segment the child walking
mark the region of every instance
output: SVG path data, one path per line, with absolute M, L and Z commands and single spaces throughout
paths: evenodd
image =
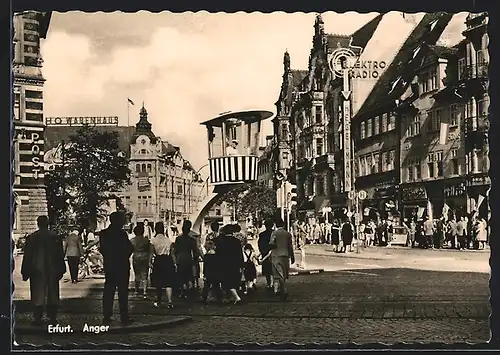
M 249 291 L 254 291 L 256 288 L 256 277 L 257 279 L 256 263 L 258 263 L 258 258 L 254 251 L 253 246 L 248 242 L 244 247 L 243 251 L 244 255 L 244 271 L 243 269 L 244 280 L 243 291 L 245 295 Z
M 220 284 L 220 267 L 218 257 L 217 259 L 215 244 L 212 240 L 208 240 L 205 245 L 206 252 L 203 258 L 203 265 L 204 285 L 202 293 L 202 299 L 203 303 L 207 304 L 209 292 L 212 291 L 218 302 L 222 302 L 222 294 Z

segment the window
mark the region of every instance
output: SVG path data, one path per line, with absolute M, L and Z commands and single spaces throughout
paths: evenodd
M 420 78 L 422 90 L 420 91 L 423 93 L 425 93 L 429 91 L 429 77 L 428 73 L 423 73 Z
M 317 190 L 317 195 L 319 196 L 323 196 L 325 195 L 324 182 L 324 177 L 320 176 L 316 178 Z
M 484 54 L 482 50 L 478 50 L 476 53 L 476 61 L 478 66 L 484 64 L 485 62 Z
M 407 159 L 407 181 L 413 181 L 413 174 L 414 168 L 412 159 L 408 158 L 410 159 Z
M 443 177 L 444 173 L 443 154 L 442 152 L 437 152 L 439 153 L 436 153 L 437 172 L 437 174 L 438 177 Z
M 488 99 L 484 98 L 484 99 L 477 101 L 477 113 L 478 117 L 484 117 L 488 115 L 488 108 L 489 104 Z
M 341 133 L 339 133 L 339 149 L 343 150 L 341 149 L 343 149 L 343 134 Z
M 450 106 L 450 125 L 453 126 L 459 126 L 464 115 L 465 111 L 464 105 L 458 104 L 453 104 L 451 105 Z
M 14 98 L 15 98 L 14 105 L 14 119 L 18 119 L 17 120 L 21 119 L 20 102 L 20 95 L 19 93 L 15 93 Z
M 390 131 L 395 129 L 396 127 L 396 118 L 394 113 L 392 112 L 388 114 L 388 127 L 387 131 Z
M 146 149 L 141 149 L 140 152 L 140 154 L 147 154 L 147 153 Z
M 183 185 L 178 185 L 177 188 L 177 192 L 178 194 L 182 194 L 183 192 Z
M 141 171 L 141 167 L 140 164 L 136 164 L 136 172 L 140 172 Z
M 374 135 L 378 135 L 380 132 L 380 123 L 379 116 L 375 116 L 377 117 L 374 117 Z
M 283 160 L 287 161 L 289 159 L 289 155 L 288 152 L 283 152 L 282 154 Z
M 427 158 L 428 174 L 428 178 L 435 178 L 435 157 L 434 153 L 430 153 Z
M 372 173 L 378 173 L 379 171 L 380 157 L 380 153 L 375 153 L 373 156 L 373 166 Z
M 365 165 L 366 163 L 365 158 L 364 156 L 360 156 L 359 159 L 359 176 L 364 176 L 365 174 Z
M 217 208 L 215 211 L 215 215 L 217 216 L 221 216 L 221 209 Z
M 395 169 L 395 150 L 389 150 L 391 151 L 382 152 L 382 171 L 386 172 L 387 171 L 391 171 Z
M 366 123 L 366 137 L 371 137 L 372 135 L 372 119 L 368 119 Z
M 388 122 L 387 121 L 387 113 L 383 113 L 381 117 L 381 133 L 383 133 L 387 131 Z
M 43 114 L 39 113 L 26 113 L 26 120 L 31 121 L 43 122 Z
M 373 160 L 371 155 L 367 155 L 369 156 L 366 156 L 367 173 L 367 175 L 372 174 Z
M 142 164 L 141 167 L 141 172 L 146 172 L 146 164 Z
M 395 150 L 391 150 L 389 153 L 390 165 L 389 163 L 390 170 L 394 170 L 395 168 Z
M 36 102 L 26 101 L 26 109 L 39 110 L 43 110 L 43 104 L 39 102 Z
M 458 175 L 460 174 L 459 169 L 458 158 L 458 154 L 457 149 L 452 149 L 450 152 L 451 159 L 450 164 L 450 174 L 453 175 Z
M 151 172 L 152 170 L 152 165 L 151 164 L 147 164 L 147 172 Z
M 418 112 L 413 118 L 411 123 L 409 127 L 409 136 L 415 136 L 420 134 L 421 124 L 420 119 L 420 115 Z
M 27 98 L 42 99 L 43 97 L 43 92 L 41 91 L 25 90 L 25 97 Z
M 435 70 L 431 70 L 430 75 L 429 91 L 431 91 L 437 89 L 438 89 L 439 85 L 438 86 L 437 73 L 437 69 L 433 69 Z
M 418 157 L 416 158 L 414 158 L 415 174 L 415 178 L 416 180 L 420 180 L 421 178 L 421 165 L 420 158 Z
M 360 138 L 363 139 L 366 137 L 366 125 L 364 121 L 360 123 Z
M 315 113 L 316 117 L 316 123 L 322 123 L 323 119 L 323 117 L 322 106 L 317 106 L 315 107 L 316 111 Z
M 323 155 L 323 139 L 321 138 L 317 138 L 316 141 L 316 150 L 317 150 L 316 154 L 319 156 Z
M 282 127 L 282 135 L 281 140 L 283 141 L 287 141 L 288 139 L 288 128 L 287 124 L 283 124 Z
M 435 110 L 431 111 L 428 112 L 428 131 L 430 132 L 437 131 L 440 129 L 441 117 L 441 112 L 440 108 Z
M 458 79 L 460 80 L 465 76 L 466 62 L 466 58 L 460 58 L 458 61 Z

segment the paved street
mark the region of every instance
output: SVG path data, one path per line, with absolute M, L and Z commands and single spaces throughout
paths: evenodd
M 191 302 L 178 302 L 173 310 L 153 308 L 150 300 L 134 299 L 130 302 L 132 314 L 149 317 L 191 316 L 193 321 L 172 328 L 144 333 L 120 334 L 20 335 L 16 339 L 18 343 L 44 344 L 50 342 L 61 344 L 75 343 L 79 344 L 113 342 L 137 343 L 142 342 L 152 343 L 167 342 L 173 344 L 200 342 L 257 342 L 264 343 L 277 342 L 316 343 L 383 342 L 387 343 L 410 342 L 486 342 L 489 338 L 489 306 L 488 273 L 480 271 L 488 261 L 489 253 L 434 251 L 416 251 L 414 258 L 407 251 L 373 250 L 379 258 L 357 258 L 353 255 L 313 255 L 314 247 L 321 254 L 321 246 L 310 247 L 308 267 L 314 264 L 320 265 L 326 270 L 336 270 L 313 275 L 293 276 L 289 283 L 290 298 L 286 303 L 279 302 L 261 287 L 256 295 L 241 305 L 207 306 Z M 93 315 L 97 321 L 101 312 L 101 291 L 97 289 L 103 280 L 85 280 L 77 285 L 63 283 L 61 311 L 76 318 Z M 427 253 L 431 256 L 421 262 L 448 264 L 454 259 L 459 268 L 469 265 L 471 272 L 429 271 L 402 265 L 421 265 L 413 260 L 420 258 L 419 253 Z M 28 284 L 16 279 L 18 287 L 15 293 L 17 312 L 16 320 L 22 323 L 29 309 L 27 288 Z

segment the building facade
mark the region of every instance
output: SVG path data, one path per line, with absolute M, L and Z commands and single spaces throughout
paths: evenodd
M 47 215 L 47 207 L 46 192 L 44 182 L 44 168 L 43 164 L 44 146 L 43 90 L 45 80 L 42 74 L 43 61 L 40 52 L 40 40 L 45 38 L 48 30 L 51 14 L 32 11 L 14 14 L 13 23 L 13 61 L 12 66 L 14 78 L 14 105 L 13 120 L 15 132 L 13 139 L 13 171 L 14 175 L 13 188 L 13 230 L 14 238 L 33 232 L 37 229 L 36 220 L 39 215 Z
M 99 131 L 118 132 L 118 143 L 120 148 L 129 160 L 129 167 L 131 171 L 131 183 L 121 193 L 117 194 L 125 208 L 133 213 L 131 222 L 135 223 L 146 219 L 152 223 L 160 221 L 176 225 L 196 211 L 200 202 L 207 196 L 208 192 L 206 182 L 187 160 L 183 158 L 179 147 L 174 146 L 153 133 L 151 124 L 148 120 L 148 114 L 144 105 L 140 111 L 140 118 L 135 127 L 105 126 L 94 126 Z M 78 126 L 48 125 L 46 129 L 47 152 L 45 155 L 52 165 L 61 161 L 57 157 L 62 141 L 69 142 L 70 136 L 76 134 Z

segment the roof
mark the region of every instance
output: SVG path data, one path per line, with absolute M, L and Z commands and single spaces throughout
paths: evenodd
M 207 121 L 200 123 L 202 125 L 216 127 L 221 127 L 223 122 L 227 121 L 229 119 L 234 118 L 242 120 L 248 123 L 252 123 L 264 120 L 269 118 L 274 115 L 272 112 L 263 110 L 247 110 L 243 111 L 234 111 L 236 112 L 231 111 L 225 112 L 221 114 L 217 117 Z
M 435 45 L 453 15 L 441 12 L 439 13 L 430 13 L 425 15 L 409 36 L 389 66 L 384 72 L 365 101 L 356 115 L 356 117 L 362 116 L 387 106 L 395 104 L 395 100 L 399 98 L 406 90 L 412 81 L 414 75 L 414 71 L 421 63 L 417 58 L 412 60 L 415 51 L 419 46 L 424 49 L 426 45 Z
M 70 136 L 75 135 L 81 126 L 50 126 L 50 125 L 45 128 L 44 139 L 44 150 L 47 151 L 58 146 L 59 143 L 64 140 L 69 142 Z M 130 140 L 135 131 L 135 127 L 117 126 L 95 126 L 94 128 L 99 132 L 112 132 L 114 131 L 118 133 L 118 145 L 121 151 L 126 152 L 128 157 L 130 151 L 129 146 Z
M 293 87 L 297 87 L 300 86 L 301 83 L 304 78 L 308 75 L 308 71 L 306 70 L 291 70 L 291 72 L 293 80 L 292 85 Z
M 360 47 L 365 48 L 369 41 L 372 37 L 379 24 L 383 18 L 384 14 L 379 14 L 374 18 L 366 24 L 352 34 L 352 40 L 351 45 Z

